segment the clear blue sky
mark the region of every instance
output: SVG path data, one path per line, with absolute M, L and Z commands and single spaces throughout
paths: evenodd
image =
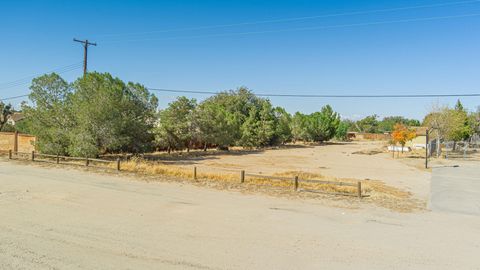
M 415 94 L 480 93 L 480 16 L 449 18 L 407 22 L 364 25 L 357 24 L 473 14 L 480 14 L 480 2 L 465 2 L 461 4 L 373 13 L 324 17 L 312 19 L 175 31 L 166 30 L 333 14 L 455 2 L 426 0 L 404 1 L 348 1 L 344 0 L 316 1 L 251 1 L 247 0 L 229 1 L 190 0 L 178 1 L 44 1 L 3 1 L 0 5 L 0 60 L 0 98 L 28 93 L 28 85 L 6 88 L 2 84 L 81 61 L 83 52 L 81 45 L 73 42 L 72 38 L 87 38 L 99 44 L 89 50 L 89 70 L 108 72 L 123 79 L 139 82 L 149 87 L 192 90 L 216 91 L 246 86 L 256 92 L 269 93 L 334 94 Z M 289 112 L 301 111 L 307 113 L 319 110 L 324 104 L 330 104 L 345 117 L 356 118 L 375 113 L 379 115 L 401 115 L 421 119 L 435 102 L 453 105 L 455 98 L 427 99 L 377 99 L 373 100 L 272 98 L 272 103 L 285 107 Z M 480 103 L 480 98 L 462 98 L 465 106 L 473 111 Z M 70 82 L 82 74 L 81 68 L 61 75 Z M 175 97 L 170 93 L 157 93 L 163 107 Z M 306 30 L 288 30 L 340 25 L 357 25 L 353 26 Z M 189 95 L 201 100 L 205 95 Z M 13 100 L 14 105 L 22 100 Z

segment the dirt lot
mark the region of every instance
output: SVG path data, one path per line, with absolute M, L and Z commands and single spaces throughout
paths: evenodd
M 206 154 L 202 152 L 192 153 L 188 155 L 184 153 L 168 158 L 168 155 L 162 154 L 160 158 L 166 158 L 178 165 L 189 165 L 204 166 L 203 170 L 220 171 L 225 168 L 230 169 L 245 170 L 251 173 L 257 173 L 269 175 L 294 171 L 321 174 L 328 177 L 347 178 L 362 180 L 368 179 L 375 180 L 381 180 L 387 184 L 413 193 L 413 195 L 422 200 L 427 200 L 429 195 L 430 177 L 430 172 L 423 169 L 424 160 L 411 158 L 393 159 L 390 153 L 383 153 L 384 142 L 367 141 L 363 142 L 341 143 L 317 146 L 293 145 L 278 149 L 248 152 L 244 151 L 233 151 L 229 154 Z
M 48 168 L 0 160 L 0 269 L 353 269 L 480 269 L 480 218 L 471 216 L 426 212 L 403 214 L 367 205 L 359 209 L 327 207 L 319 200 L 297 200 L 216 190 L 187 184 L 139 181 L 134 178 L 105 175 L 73 169 Z

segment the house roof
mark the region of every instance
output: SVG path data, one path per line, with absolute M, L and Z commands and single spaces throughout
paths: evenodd
M 14 113 L 7 118 L 10 119 L 14 121 L 15 122 L 19 121 L 25 118 L 24 114 L 19 112 L 16 112 Z
M 410 127 L 414 130 L 415 130 L 417 136 L 425 136 L 427 131 L 428 127 Z

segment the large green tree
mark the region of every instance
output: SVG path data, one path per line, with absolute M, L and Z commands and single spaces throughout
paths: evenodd
M 64 80 L 58 74 L 52 73 L 33 79 L 30 89 L 31 92 L 29 96 L 32 106 L 28 106 L 24 104 L 22 110 L 26 117 L 24 121 L 24 128 L 29 132 L 37 136 L 36 146 L 41 152 L 53 154 L 67 154 L 71 142 L 70 137 L 71 131 L 75 124 L 74 115 L 72 111 L 72 102 L 71 98 L 72 92 L 72 86 Z
M 291 127 L 292 117 L 284 108 L 280 107 L 275 107 L 273 111 L 275 119 L 275 132 L 273 140 L 274 145 L 275 144 L 284 144 L 292 140 L 292 132 Z
M 111 152 L 131 152 L 136 153 L 146 151 L 151 148 L 153 140 L 153 128 L 158 100 L 143 85 L 132 83 L 125 83 L 107 73 L 99 73 L 93 72 L 79 79 L 74 84 L 75 91 L 72 97 L 72 110 L 75 117 L 75 125 L 72 131 L 69 151 L 72 155 L 85 156 L 95 156 L 102 153 Z
M 307 127 L 308 139 L 312 141 L 319 142 L 327 141 L 333 138 L 335 134 L 340 123 L 340 117 L 338 113 L 334 112 L 330 105 L 327 105 L 322 108 L 320 112 L 315 112 L 308 116 L 307 121 Z
M 275 129 L 276 121 L 273 109 L 271 103 L 267 100 L 263 100 L 259 103 L 260 107 L 252 106 L 250 109 L 248 117 L 246 118 L 241 127 L 241 137 L 239 143 L 240 145 L 250 147 L 258 147 L 272 145 L 275 133 Z
M 308 139 L 306 127 L 307 126 L 306 121 L 307 123 L 307 116 L 299 112 L 296 112 L 293 116 L 291 122 L 290 128 L 292 133 L 292 138 L 294 142 L 299 141 L 307 141 Z
M 161 147 L 166 147 L 169 151 L 172 149 L 183 149 L 185 148 L 190 149 L 191 144 L 195 137 L 196 133 L 194 122 L 194 111 L 196 107 L 196 101 L 193 99 L 189 99 L 185 97 L 180 97 L 169 104 L 167 108 L 159 112 L 159 120 L 158 125 L 155 129 L 155 137 L 157 145 Z

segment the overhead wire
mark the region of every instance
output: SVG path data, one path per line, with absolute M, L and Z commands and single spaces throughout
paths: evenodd
M 36 74 L 38 75 L 33 75 L 9 82 L 4 83 L 0 83 L 0 90 L 16 87 L 24 85 L 31 83 L 32 79 L 38 76 L 40 76 L 40 74 Z M 54 72 L 60 74 L 61 74 L 75 70 L 76 70 L 82 67 L 82 62 L 77 62 L 79 63 L 76 63 L 61 67 L 53 69 L 45 73 L 50 73 Z M 3 98 L 0 98 L 0 101 L 12 100 L 20 98 L 26 97 L 29 95 L 27 94 L 23 94 L 25 95 L 20 95 Z
M 32 79 L 36 77 L 42 75 L 40 74 L 35 74 L 37 75 L 32 75 L 18 79 L 13 81 L 2 83 L 0 83 L 0 90 L 14 87 L 30 83 Z M 45 73 L 50 73 L 54 72 L 59 73 L 63 73 L 71 71 L 79 68 L 82 66 L 82 62 L 77 62 L 79 63 L 76 63 L 61 67 L 50 70 Z
M 284 94 L 262 93 L 253 93 L 257 96 L 262 97 L 281 97 L 304 98 L 422 98 L 445 97 L 480 97 L 480 93 L 471 93 L 449 94 L 405 94 L 383 95 L 345 95 L 309 94 Z M 148 90 L 162 92 L 179 93 L 200 94 L 215 95 L 223 92 L 208 91 L 186 90 L 171 89 L 155 88 L 151 88 L 147 87 Z
M 240 32 L 217 34 L 196 35 L 190 36 L 178 36 L 174 37 L 154 38 L 128 39 L 117 40 L 109 41 L 103 41 L 103 43 L 131 42 L 150 41 L 155 41 L 170 40 L 199 38 L 212 37 L 221 37 L 236 36 L 258 34 L 278 33 L 285 32 L 305 31 L 318 30 L 341 28 L 356 27 L 378 25 L 389 24 L 414 22 L 429 21 L 439 20 L 454 19 L 472 17 L 476 17 L 480 16 L 480 13 L 471 13 L 469 14 L 465 14 L 442 16 L 426 17 L 396 20 L 378 21 L 369 22 L 361 23 L 343 24 L 333 25 L 319 26 L 295 28 L 268 30 L 254 31 Z
M 393 8 L 389 8 L 368 10 L 326 14 L 320 15 L 297 17 L 286 18 L 256 21 L 236 23 L 194 27 L 177 28 L 171 29 L 159 30 L 142 32 L 120 33 L 97 35 L 97 37 L 113 37 L 141 35 L 185 31 L 204 30 L 208 29 L 225 28 L 229 27 L 253 25 L 275 23 L 289 22 L 315 19 L 332 17 L 347 16 L 360 15 L 376 13 L 399 11 L 408 10 L 428 8 L 451 6 L 455 5 L 479 3 L 480 0 L 469 0 L 465 1 L 461 1 L 442 3 L 423 5 L 408 6 Z

